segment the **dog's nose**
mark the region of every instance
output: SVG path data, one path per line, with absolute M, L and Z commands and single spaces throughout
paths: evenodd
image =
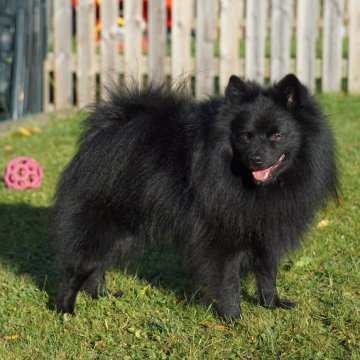
M 263 163 L 263 162 L 260 156 L 256 155 L 255 155 L 251 157 L 250 158 L 250 162 L 252 166 L 256 167 L 260 167 Z

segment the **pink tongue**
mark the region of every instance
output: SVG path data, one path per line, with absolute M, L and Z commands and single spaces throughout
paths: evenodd
M 271 167 L 268 168 L 263 170 L 257 171 L 253 171 L 252 173 L 254 178 L 259 181 L 264 181 L 269 177 L 271 169 Z

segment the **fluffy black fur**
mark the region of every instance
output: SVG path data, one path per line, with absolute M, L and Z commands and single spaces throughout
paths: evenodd
M 224 97 L 195 104 L 180 89 L 169 91 L 162 86 L 151 86 L 145 90 L 118 89 L 112 92 L 109 101 L 99 104 L 84 123 L 85 128 L 76 154 L 63 173 L 58 188 L 52 227 L 52 237 L 59 250 L 64 268 L 64 273 L 56 304 L 58 311 L 73 313 L 77 292 L 83 287 L 96 298 L 105 283 L 105 271 L 112 264 L 129 260 L 140 254 L 145 247 L 169 234 L 183 254 L 196 281 L 204 287 L 206 300 L 214 303 L 219 315 L 225 318 L 241 317 L 239 288 L 241 278 L 249 271 L 255 272 L 260 298 L 264 306 L 293 307 L 294 303 L 280 299 L 276 290 L 276 268 L 281 257 L 298 245 L 317 211 L 328 198 L 336 196 L 337 180 L 333 138 L 326 118 L 313 98 L 294 75 L 288 75 L 275 85 L 265 88 L 253 82 L 244 82 L 234 75 L 230 79 Z

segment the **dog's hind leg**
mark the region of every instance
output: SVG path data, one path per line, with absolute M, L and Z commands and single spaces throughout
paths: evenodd
M 66 313 L 73 313 L 76 299 L 78 292 L 87 279 L 96 271 L 96 267 L 87 266 L 81 265 L 69 265 L 66 269 L 61 282 L 56 302 L 56 308 L 59 312 Z
M 105 274 L 105 270 L 101 268 L 96 268 L 93 272 L 85 281 L 83 285 L 82 284 L 82 289 L 89 293 L 93 299 L 96 299 L 100 297 L 105 296 L 108 292 L 106 285 Z

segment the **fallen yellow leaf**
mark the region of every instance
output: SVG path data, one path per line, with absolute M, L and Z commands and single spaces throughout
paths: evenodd
M 31 134 L 35 134 L 40 132 L 40 129 L 35 127 L 29 127 L 28 130 Z
M 21 335 L 17 334 L 6 335 L 4 334 L 0 334 L 0 338 L 4 339 L 5 340 L 14 340 L 16 339 Z
M 151 287 L 150 285 L 146 285 L 145 287 L 140 290 L 140 295 L 143 296 L 150 296 L 152 291 Z
M 32 135 L 31 131 L 30 131 L 24 127 L 19 127 L 18 130 L 20 134 L 26 137 L 30 137 Z
M 213 328 L 213 329 L 222 331 L 226 330 L 226 327 L 224 325 L 220 325 L 214 324 L 207 322 L 205 322 L 201 324 L 203 326 L 207 328 Z
M 13 154 L 13 147 L 11 145 L 8 145 L 4 146 L 4 153 L 5 155 L 9 155 Z
M 329 220 L 325 219 L 323 220 L 322 220 L 317 224 L 317 228 L 321 228 L 325 227 L 329 225 Z

